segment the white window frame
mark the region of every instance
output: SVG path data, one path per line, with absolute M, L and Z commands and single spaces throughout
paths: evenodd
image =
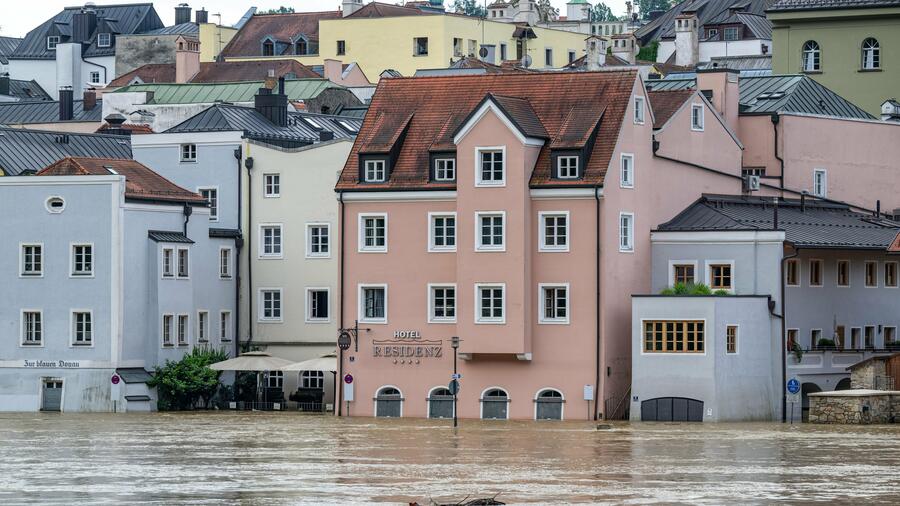
M 430 48 L 429 47 L 429 37 L 413 37 L 413 57 L 419 57 L 428 56 Z M 425 40 L 424 48 L 424 52 L 419 51 L 420 47 L 418 42 L 421 38 Z
M 796 287 L 800 287 L 802 283 L 803 275 L 802 266 L 802 262 L 797 258 L 787 259 L 786 265 L 791 264 L 796 265 L 797 275 L 797 283 L 790 283 L 787 274 L 787 269 L 785 269 L 785 286 Z
M 360 253 L 388 253 L 388 238 L 389 230 L 388 213 L 358 213 L 358 247 L 357 251 Z M 384 218 L 384 246 L 365 246 L 365 218 Z
M 538 250 L 541 252 L 557 253 L 570 251 L 571 237 L 571 220 L 569 211 L 538 211 L 538 238 L 539 236 Z M 557 245 L 547 245 L 546 240 L 546 227 L 545 222 L 547 218 L 557 218 L 564 217 L 566 222 L 565 245 L 561 246 Z
M 634 153 L 620 153 L 620 188 L 634 188 L 635 180 L 635 172 Z M 625 160 L 627 159 L 630 163 L 630 171 L 626 172 L 626 165 Z
M 735 293 L 737 278 L 736 280 L 735 261 L 732 259 L 710 259 L 704 261 L 705 284 L 713 291 L 722 289 L 720 288 L 713 288 L 711 282 L 712 278 L 711 267 L 713 265 L 730 265 L 731 281 L 731 288 L 725 290 L 730 293 Z
M 161 347 L 165 348 L 174 347 L 175 345 L 175 325 L 176 327 L 175 316 L 173 313 L 164 313 L 161 315 L 160 326 L 160 338 Z M 170 342 L 166 343 L 166 332 L 168 329 L 169 341 Z M 166 322 L 167 318 L 171 319 L 168 325 Z
M 443 158 L 434 158 L 434 181 L 439 182 L 451 182 L 456 181 L 456 159 L 451 157 L 447 157 Z M 453 174 L 453 178 L 439 177 L 439 167 L 443 162 L 445 174 L 448 170 L 446 166 L 450 165 Z
M 175 326 L 175 346 L 182 347 L 190 346 L 191 340 L 191 328 L 189 314 L 181 313 L 182 314 L 177 314 L 174 322 Z M 179 332 L 181 327 L 180 324 L 182 318 L 185 318 L 184 331 L 184 341 L 180 340 Z
M 561 155 L 556 157 L 557 163 L 557 179 L 578 179 L 579 175 L 579 155 Z M 562 163 L 563 160 L 570 162 L 574 161 L 574 175 L 563 175 L 562 168 L 563 170 Z M 567 163 L 567 170 L 573 170 L 571 164 Z
M 284 259 L 284 246 L 285 240 L 284 231 L 284 227 L 282 223 L 260 223 L 258 226 L 258 259 Z M 265 253 L 265 230 L 270 228 L 277 228 L 279 231 L 278 253 Z M 275 244 L 273 239 L 273 249 Z
M 645 118 L 646 110 L 645 103 L 646 105 L 645 97 L 641 96 L 634 96 L 633 105 L 633 120 L 634 124 L 641 125 L 645 124 Z
M 19 258 L 18 273 L 20 278 L 43 278 L 45 271 L 44 267 L 45 263 L 45 253 L 44 244 L 41 242 L 28 242 L 24 243 L 19 243 Z M 25 267 L 25 247 L 40 247 L 40 270 L 33 274 L 26 274 Z
M 55 50 L 57 45 L 61 42 L 60 36 L 56 35 L 47 36 L 46 42 L 46 46 L 47 50 Z
M 197 144 L 193 143 L 185 143 L 179 145 L 179 159 L 181 163 L 197 163 L 198 159 L 198 151 Z M 188 152 L 186 157 L 186 147 Z
M 428 212 L 428 252 L 441 253 L 456 252 L 459 234 L 459 224 L 456 212 Z M 440 246 L 435 244 L 436 235 L 435 234 L 435 223 L 438 218 L 454 218 L 454 246 L 448 246 L 444 245 Z
M 507 226 L 506 211 L 475 211 L 475 252 L 505 252 L 507 243 L 506 238 Z M 486 245 L 482 244 L 481 225 L 481 221 L 482 217 L 497 217 L 501 217 L 502 235 L 501 237 L 502 245 Z
M 506 283 L 494 283 L 487 282 L 483 283 L 474 283 L 474 305 L 475 309 L 474 320 L 474 324 L 482 324 L 501 325 L 506 323 L 507 308 L 506 297 Z M 480 291 L 485 288 L 489 289 L 500 288 L 502 292 L 501 301 L 501 307 L 502 317 L 488 317 L 486 318 L 481 316 L 481 296 Z
M 219 222 L 219 186 L 205 186 L 203 187 L 197 187 L 197 192 L 203 196 L 202 191 L 213 191 L 215 194 L 215 205 L 209 205 L 210 212 L 209 221 L 214 222 Z M 209 199 L 206 200 L 209 202 Z
M 175 278 L 181 280 L 186 280 L 190 279 L 190 275 L 192 270 L 191 266 L 191 262 L 190 247 L 177 247 L 175 253 L 175 259 L 176 263 L 175 270 Z M 181 276 L 182 268 L 181 270 L 182 262 L 181 251 L 186 251 L 187 265 L 185 269 L 185 275 Z
M 387 181 L 387 162 L 383 159 L 372 159 L 370 160 L 365 160 L 364 163 L 363 180 L 367 183 L 382 183 Z M 379 178 L 374 177 L 374 176 L 378 174 L 378 165 L 380 165 L 380 169 L 381 177 Z M 370 177 L 370 167 L 372 171 L 372 177 Z
M 219 279 L 229 280 L 233 278 L 233 248 L 226 246 L 220 246 L 219 250 L 218 263 Z M 226 268 L 223 273 L 223 264 L 222 259 L 226 259 Z M 225 252 L 225 256 L 223 258 L 223 252 Z
M 820 267 L 819 270 L 819 283 L 814 285 L 809 277 L 807 279 L 807 285 L 812 288 L 820 288 L 824 287 L 825 267 L 825 263 L 824 259 L 818 258 L 809 258 L 808 262 L 810 266 L 808 275 L 809 273 L 810 277 L 812 272 L 811 264 L 814 262 L 818 262 Z
M 94 251 L 94 244 L 89 242 L 72 242 L 69 249 L 70 253 L 70 259 L 69 263 L 70 267 L 69 277 L 71 278 L 80 279 L 91 278 L 95 277 L 94 263 L 95 256 Z M 76 266 L 76 254 L 75 249 L 78 247 L 86 247 L 90 248 L 90 254 L 91 258 L 89 271 L 77 272 L 75 268 Z
M 34 308 L 26 308 L 20 310 L 20 318 L 19 347 L 22 348 L 43 348 L 45 344 L 46 328 L 46 323 L 43 317 L 43 310 Z M 26 334 L 26 328 L 25 317 L 26 313 L 38 313 L 40 320 L 40 341 L 36 344 L 26 344 L 25 336 Z
M 112 40 L 111 33 L 106 32 L 98 33 L 97 40 L 97 46 L 101 48 L 106 48 L 111 47 L 111 42 Z
M 479 146 L 475 148 L 475 187 L 506 187 L 507 161 L 507 157 L 506 146 Z M 482 180 L 482 160 L 481 155 L 486 152 L 500 152 L 502 159 L 501 169 L 502 173 L 502 180 Z
M 694 284 L 698 283 L 698 260 L 668 260 L 668 286 L 674 286 L 675 282 L 675 265 L 689 265 L 693 266 L 694 270 L 694 278 L 693 282 Z
M 704 131 L 705 119 L 704 117 L 705 113 L 705 108 L 703 104 L 697 104 L 695 103 L 691 105 L 691 130 L 700 132 Z M 695 116 L 695 111 L 699 111 L 699 114 Z
M 209 311 L 204 309 L 199 309 L 197 312 L 197 323 L 196 334 L 198 343 L 207 343 L 210 339 L 210 330 L 211 326 L 209 320 Z M 205 315 L 204 319 L 200 316 Z M 204 324 L 204 320 L 205 318 L 205 325 Z
M 635 220 L 635 214 L 632 212 L 620 212 L 617 224 L 619 252 L 626 253 L 633 253 L 635 250 L 634 240 Z M 628 244 L 623 246 L 623 237 L 622 230 L 623 218 L 629 217 L 629 227 L 627 231 L 627 235 L 624 238 L 627 239 Z
M 98 71 L 91 71 L 89 74 L 89 82 L 92 84 L 100 84 L 100 72 Z
M 331 323 L 332 310 L 331 291 L 329 287 L 306 287 L 305 292 L 305 322 L 312 324 Z M 313 300 L 312 293 L 325 291 L 327 295 L 327 317 L 324 318 L 312 316 L 312 304 Z
M 90 348 L 94 347 L 94 334 L 95 324 L 93 316 L 93 311 L 90 309 L 75 308 L 70 310 L 70 318 L 69 322 L 70 338 L 69 343 L 70 347 L 79 348 Z M 76 341 L 76 314 L 87 314 L 90 321 L 90 341 L 80 343 Z
M 882 283 L 884 288 L 895 289 L 900 287 L 900 279 L 898 279 L 898 275 L 900 275 L 900 262 L 894 261 L 884 261 L 882 269 Z M 886 275 L 889 264 L 893 265 L 894 273 L 894 284 L 892 285 L 887 284 Z
M 174 247 L 160 247 L 160 274 L 162 279 L 175 279 L 177 268 L 177 261 Z M 167 250 L 171 256 L 169 264 L 170 270 L 166 272 L 166 254 Z
M 263 180 L 264 198 L 280 198 L 280 173 L 263 173 Z M 271 190 L 278 190 L 276 191 L 269 191 Z
M 306 225 L 306 258 L 331 258 L 332 243 L 331 238 L 332 237 L 330 223 L 326 222 L 308 222 Z M 321 252 L 312 252 L 312 248 L 313 244 L 312 240 L 314 227 L 317 228 L 325 228 L 327 251 L 323 253 Z
M 827 169 L 817 168 L 813 172 L 813 190 L 811 193 L 815 196 L 823 198 L 827 198 L 828 189 L 827 186 Z M 819 178 L 821 175 L 821 192 L 819 188 Z
M 879 280 L 881 271 L 879 261 L 865 260 L 863 263 L 864 270 L 863 271 L 864 277 L 863 275 L 864 287 L 867 288 L 879 288 L 880 286 Z M 875 266 L 874 280 L 875 284 L 870 286 L 868 283 L 868 274 L 867 269 L 869 264 L 874 264 Z
M 325 385 L 324 372 L 316 370 L 304 370 L 299 372 L 300 388 L 317 389 L 324 390 Z M 309 386 L 313 380 L 318 386 Z
M 726 323 L 725 328 L 725 332 L 724 336 L 725 338 L 724 347 L 725 355 L 739 355 L 740 349 L 740 324 Z M 735 327 L 735 352 L 728 352 L 728 338 L 727 333 L 729 327 Z M 798 339 L 799 337 L 799 331 L 798 333 Z
M 459 292 L 455 283 L 427 283 L 428 315 L 428 323 L 443 324 L 449 324 L 456 323 L 459 309 Z M 436 307 L 435 300 L 435 289 L 452 289 L 454 290 L 454 304 L 453 308 L 454 312 L 454 317 L 439 317 L 435 316 L 435 311 Z
M 545 62 L 544 66 L 548 68 L 553 67 L 553 62 L 554 58 L 553 49 L 552 47 L 544 47 L 544 58 Z
M 885 347 L 887 346 L 888 342 L 886 338 L 887 336 L 887 329 L 893 329 L 894 339 L 893 341 L 896 342 L 897 340 L 897 326 L 893 325 L 882 325 L 882 346 Z
M 262 287 L 257 289 L 257 323 L 282 323 L 284 320 L 284 290 L 280 287 Z M 267 292 L 276 292 L 279 294 L 278 315 L 277 317 L 268 317 L 264 316 L 265 312 L 265 301 L 264 294 Z
M 231 311 L 229 310 L 220 310 L 219 313 L 218 326 L 219 324 L 219 336 L 220 342 L 230 342 L 232 339 L 231 334 L 232 336 Z M 223 316 L 225 316 L 225 320 L 226 325 L 223 325 Z
M 388 322 L 389 299 L 388 288 L 388 284 L 384 283 L 360 283 L 357 288 L 358 304 L 358 321 L 362 323 L 379 324 L 387 324 Z M 384 318 L 367 318 L 365 315 L 365 302 L 364 289 L 377 289 L 380 288 L 384 290 Z
M 835 259 L 835 286 L 838 288 L 850 288 L 852 284 L 852 264 L 851 259 Z M 841 262 L 847 262 L 847 285 L 840 285 L 840 266 Z
M 560 404 L 561 409 L 560 413 L 560 417 L 558 420 L 554 419 L 548 419 L 552 421 L 561 421 L 565 420 L 565 403 L 566 401 L 565 396 L 561 390 L 553 387 L 540 387 L 535 393 L 533 401 L 534 407 L 533 419 L 538 420 L 537 416 L 538 412 L 538 404 L 542 393 L 546 391 L 558 392 L 562 401 Z
M 543 324 L 558 325 L 562 324 L 567 325 L 570 323 L 571 313 L 571 292 L 569 283 L 538 283 L 538 306 L 539 310 L 538 319 L 538 324 Z M 566 311 L 566 316 L 563 318 L 547 318 L 545 314 L 546 304 L 545 290 L 550 289 L 561 289 L 565 289 L 566 293 L 565 297 Z

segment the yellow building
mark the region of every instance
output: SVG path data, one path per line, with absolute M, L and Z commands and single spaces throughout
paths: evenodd
M 200 62 L 211 62 L 216 61 L 216 58 L 236 34 L 238 30 L 234 28 L 218 25 L 214 23 L 200 23 L 199 28 L 200 52 L 201 50 Z
M 367 75 L 373 77 L 390 68 L 408 76 L 420 69 L 445 68 L 455 59 L 466 56 L 478 56 L 482 48 L 487 49 L 486 61 L 499 64 L 503 60 L 519 60 L 528 54 L 532 68 L 561 67 L 584 55 L 584 34 L 528 26 L 373 2 L 346 17 L 334 12 L 294 14 L 254 16 L 235 39 L 222 53 L 227 61 L 293 58 L 307 65 L 322 65 L 325 58 L 357 63 Z M 319 13 L 314 29 L 311 17 Z

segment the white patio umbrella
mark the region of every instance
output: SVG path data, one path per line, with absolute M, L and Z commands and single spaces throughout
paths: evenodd
M 291 361 L 272 356 L 267 353 L 259 351 L 252 351 L 244 353 L 237 357 L 220 362 L 212 364 L 209 367 L 215 370 L 224 371 L 274 371 L 279 370 L 283 367 L 292 363 Z
M 319 371 L 336 373 L 337 369 L 337 358 L 336 354 L 332 353 L 320 357 L 286 365 L 280 368 L 281 371 Z

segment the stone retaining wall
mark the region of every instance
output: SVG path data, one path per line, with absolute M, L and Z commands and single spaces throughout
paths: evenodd
M 810 402 L 809 423 L 838 424 L 878 424 L 895 423 L 900 416 L 900 392 L 892 391 L 859 391 L 848 390 L 836 392 L 823 392 L 809 395 Z

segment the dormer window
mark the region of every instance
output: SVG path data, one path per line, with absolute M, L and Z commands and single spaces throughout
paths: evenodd
M 364 181 L 367 182 L 371 182 L 375 183 L 380 182 L 384 182 L 386 174 L 385 161 L 383 160 L 365 160 Z
M 557 176 L 561 179 L 574 179 L 579 177 L 579 156 L 557 156 Z
M 455 158 L 438 158 L 434 160 L 434 181 L 450 182 L 455 181 L 456 177 Z
M 57 45 L 60 43 L 60 36 L 54 35 L 47 37 L 47 50 L 55 50 Z
M 111 33 L 99 33 L 97 39 L 97 46 L 103 48 L 107 48 L 111 46 Z
M 309 49 L 308 43 L 307 39 L 301 36 L 295 41 L 295 55 L 305 55 L 309 53 L 308 49 Z
M 270 39 L 266 39 L 262 44 L 262 56 L 275 56 L 275 46 L 274 42 Z

